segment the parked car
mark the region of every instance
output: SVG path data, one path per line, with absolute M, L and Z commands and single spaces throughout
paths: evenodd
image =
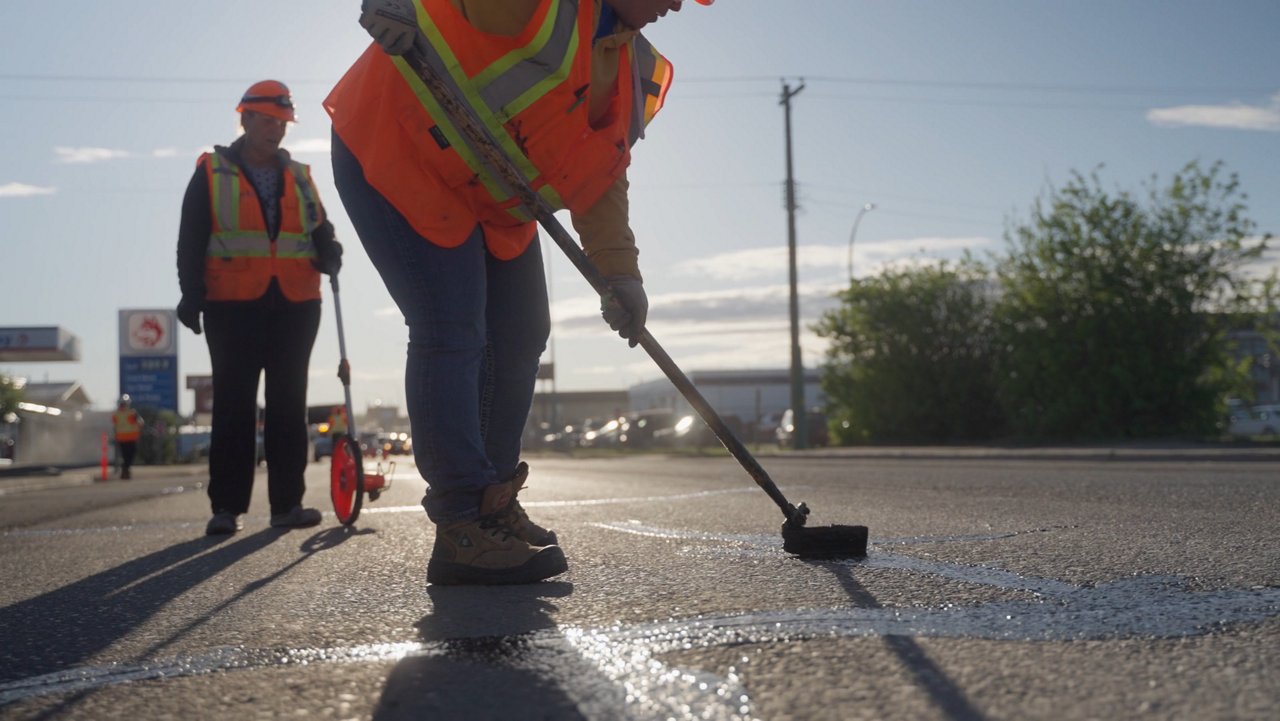
M 809 410 L 806 420 L 807 424 L 808 447 L 823 447 L 829 445 L 829 433 L 825 414 L 818 409 Z M 794 446 L 794 440 L 795 428 L 794 415 L 791 409 L 787 409 L 783 414 L 775 432 L 775 439 L 780 448 L 790 448 Z
M 1233 411 L 1229 419 L 1228 431 L 1230 435 L 1242 437 L 1263 436 L 1273 436 L 1280 432 L 1280 404 L 1270 404 L 1237 409 Z
M 333 439 L 332 435 L 328 433 L 316 435 L 313 444 L 313 456 L 315 461 L 319 463 L 323 458 L 332 456 L 333 450 Z
M 621 425 L 618 435 L 618 443 L 632 449 L 644 449 L 653 447 L 661 437 L 664 430 L 672 429 L 680 419 L 674 411 L 666 410 L 650 410 L 630 414 L 618 420 Z

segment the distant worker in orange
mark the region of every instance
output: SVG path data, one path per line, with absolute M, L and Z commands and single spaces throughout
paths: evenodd
M 333 407 L 328 419 L 328 433 L 331 439 L 336 443 L 342 437 L 348 433 L 349 426 L 345 406 L 339 405 Z
M 338 274 L 342 253 L 307 166 L 294 160 L 280 147 L 289 123 L 296 120 L 290 91 L 282 82 L 267 80 L 252 84 L 237 105 L 244 134 L 229 145 L 201 155 L 184 197 L 177 251 L 180 289 L 179 320 L 197 334 L 206 331 L 213 375 L 213 410 L 208 489 L 213 515 L 205 530 L 209 535 L 231 534 L 243 527 L 240 518 L 249 508 L 256 462 L 257 397 L 259 377 L 266 374 L 263 439 L 272 527 L 308 527 L 321 522 L 320 511 L 302 506 L 308 445 L 306 398 L 309 360 L 321 317 L 320 273 Z
M 127 393 L 119 398 L 117 409 L 112 415 L 112 422 L 117 453 L 117 462 L 120 467 L 120 478 L 124 480 L 131 479 L 131 468 L 134 462 L 142 428 L 144 421 L 131 404 L 131 398 Z
M 536 582 L 563 573 L 568 567 L 555 533 L 532 522 L 516 499 L 528 475 L 520 444 L 550 326 L 548 299 L 535 222 L 508 187 L 487 168 L 401 55 L 416 47 L 488 127 L 534 188 L 554 205 L 568 209 L 589 258 L 622 302 L 601 309 L 611 328 L 635 344 L 649 309 L 629 221 L 627 168 L 632 147 L 661 106 L 672 77 L 671 66 L 638 31 L 683 4 L 677 0 L 363 0 L 360 23 L 376 41 L 354 63 L 324 102 L 333 122 L 332 154 L 336 186 L 362 243 L 410 328 L 405 387 L 417 465 L 428 485 L 423 505 L 437 528 L 426 580 L 438 584 L 504 584 Z

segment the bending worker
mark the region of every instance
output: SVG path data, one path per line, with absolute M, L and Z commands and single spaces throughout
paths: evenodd
M 457 99 L 470 104 L 543 196 L 568 209 L 588 255 L 624 303 L 606 310 L 606 320 L 625 338 L 634 339 L 643 327 L 648 307 L 628 218 L 626 169 L 632 144 L 661 104 L 671 78 L 670 65 L 636 31 L 682 3 L 674 0 L 365 0 L 360 21 L 376 41 L 359 58 L 324 101 L 334 123 L 332 150 L 336 186 L 361 240 L 410 329 L 405 388 L 417 465 L 429 485 L 423 504 L 437 530 L 426 579 L 437 584 L 531 583 L 563 573 L 568 565 L 554 533 L 531 522 L 516 499 L 528 475 L 519 448 L 550 326 L 547 293 L 535 222 L 486 170 L 400 55 L 416 46 L 458 90 Z
M 124 480 L 131 479 L 131 468 L 135 458 L 143 421 L 137 411 L 131 407 L 131 397 L 127 394 L 123 394 L 118 402 L 117 410 L 112 414 L 112 422 L 117 453 L 117 459 L 120 465 L 120 478 Z
M 286 85 L 270 79 L 250 86 L 237 106 L 244 134 L 232 144 L 201 155 L 184 197 L 177 253 L 181 301 L 178 307 L 179 320 L 197 334 L 206 331 L 213 375 L 213 411 L 208 488 L 213 514 L 205 530 L 211 535 L 234 533 L 242 527 L 240 517 L 249 507 L 256 461 L 257 403 L 259 376 L 265 372 L 264 447 L 272 527 L 306 527 L 320 523 L 320 511 L 302 506 L 308 443 L 306 400 L 309 359 L 320 321 L 320 271 L 334 275 L 340 270 L 342 250 L 321 203 L 308 166 L 295 161 L 279 146 L 296 114 Z

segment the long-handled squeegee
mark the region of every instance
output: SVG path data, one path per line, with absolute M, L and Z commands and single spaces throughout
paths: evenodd
M 506 187 L 536 219 L 605 302 L 620 302 L 605 279 L 554 216 L 554 208 L 530 187 L 523 176 L 470 107 L 458 100 L 446 70 L 421 42 L 401 57 L 419 78 L 495 179 Z M 783 512 L 786 519 L 782 527 L 784 550 L 800 557 L 822 559 L 866 556 L 868 529 L 864 526 L 804 527 L 810 511 L 805 504 L 793 505 L 788 501 L 765 471 L 687 377 L 646 329 L 642 329 L 636 339 L 711 429 L 720 441 Z

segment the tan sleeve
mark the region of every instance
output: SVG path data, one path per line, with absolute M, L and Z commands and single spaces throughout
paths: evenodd
M 638 253 L 634 235 L 629 226 L 629 204 L 628 197 L 629 181 L 624 173 L 602 196 L 593 206 L 583 213 L 571 214 L 572 223 L 591 262 L 606 277 L 622 275 L 641 279 L 638 263 Z

